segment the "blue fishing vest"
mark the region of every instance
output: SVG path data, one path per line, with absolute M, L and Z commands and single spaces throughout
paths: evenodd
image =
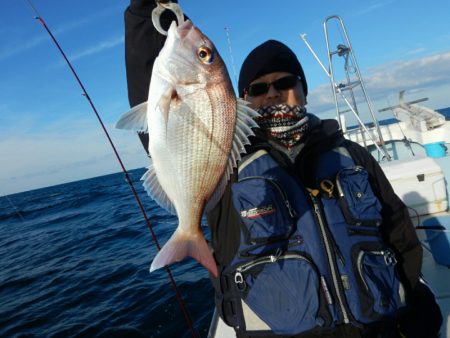
M 272 333 L 283 335 L 291 335 L 309 331 L 329 330 L 339 324 L 349 323 L 359 326 L 377 321 L 394 315 L 401 304 L 401 287 L 395 269 L 396 260 L 394 254 L 382 240 L 378 228 L 381 223 L 381 206 L 370 186 L 367 172 L 364 168 L 356 166 L 345 148 L 336 148 L 321 155 L 318 161 L 316 174 L 317 186 L 307 190 L 265 151 L 261 150 L 245 158 L 239 166 L 238 181 L 232 185 L 232 197 L 234 206 L 242 220 L 241 238 L 238 252 L 230 264 L 222 268 L 219 279 L 219 311 L 226 323 L 239 331 L 254 335 Z

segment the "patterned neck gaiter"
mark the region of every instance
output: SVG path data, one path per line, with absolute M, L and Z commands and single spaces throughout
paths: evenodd
M 297 106 L 290 106 L 286 104 L 278 104 L 276 105 L 268 106 L 258 109 L 258 113 L 262 116 L 255 118 L 255 120 L 261 129 L 278 140 L 281 144 L 289 149 L 299 142 L 309 129 L 309 119 L 306 113 L 306 107 Z

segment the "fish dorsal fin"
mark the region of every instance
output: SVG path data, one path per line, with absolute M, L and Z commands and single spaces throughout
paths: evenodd
M 129 112 L 124 113 L 116 123 L 115 128 L 119 129 L 123 129 L 136 131 L 148 133 L 147 112 L 147 101 L 133 107 Z
M 144 188 L 151 198 L 160 206 L 165 209 L 172 214 L 176 216 L 176 211 L 174 206 L 167 195 L 162 188 L 159 182 L 155 171 L 151 162 L 148 169 L 141 179 L 143 183 Z
M 250 144 L 249 137 L 254 135 L 254 134 L 251 128 L 258 128 L 257 124 L 252 118 L 259 117 L 258 113 L 249 107 L 247 102 L 237 97 L 237 116 L 234 136 L 232 148 L 229 157 L 227 165 L 222 178 L 205 207 L 205 211 L 208 212 L 217 204 L 222 196 L 233 170 L 233 168 L 237 166 L 237 162 L 241 159 L 241 153 L 246 153 L 245 146 L 246 145 Z
M 245 153 L 245 146 L 250 144 L 249 137 L 254 135 L 254 134 L 251 128 L 258 128 L 258 126 L 254 119 L 255 118 L 261 116 L 255 111 L 246 105 L 249 103 L 239 98 L 237 100 L 237 118 L 234 137 L 233 141 L 233 145 L 229 159 L 228 166 L 230 174 L 233 168 L 237 166 L 237 162 L 241 159 L 240 153 Z M 227 179 L 230 177 L 228 175 Z

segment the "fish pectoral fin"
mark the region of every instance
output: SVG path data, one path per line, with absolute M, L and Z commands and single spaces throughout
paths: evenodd
M 163 189 L 160 184 L 153 166 L 152 162 L 151 160 L 147 172 L 142 176 L 141 181 L 143 181 L 143 186 L 146 191 L 151 198 L 160 206 L 165 209 L 172 214 L 176 216 L 176 211 L 173 204 Z
M 133 107 L 130 111 L 124 113 L 116 123 L 115 128 L 119 129 L 134 130 L 132 131 L 144 132 L 148 133 L 147 110 L 147 101 Z
M 158 253 L 154 259 L 150 267 L 150 272 L 168 265 L 172 263 L 181 261 L 187 257 L 191 257 L 198 261 L 202 265 L 216 278 L 218 274 L 217 266 L 210 249 L 203 235 L 200 231 L 194 235 L 186 233 L 178 228 L 169 240 Z
M 171 102 L 175 100 L 179 100 L 178 94 L 175 88 L 171 87 L 169 87 L 161 96 L 157 106 L 162 115 L 164 119 L 165 124 L 167 127 L 169 115 Z

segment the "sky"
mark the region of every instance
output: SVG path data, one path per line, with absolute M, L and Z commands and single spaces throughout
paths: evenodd
M 376 110 L 397 103 L 399 90 L 406 90 L 406 100 L 429 97 L 425 105 L 434 109 L 450 107 L 450 26 L 448 22 L 449 0 L 435 0 L 426 2 L 419 0 L 342 1 L 270 0 L 227 1 L 179 0 L 182 9 L 192 20 L 214 43 L 228 67 L 231 78 L 234 84 L 242 62 L 252 48 L 269 39 L 276 39 L 290 46 L 298 56 L 304 69 L 309 87 L 308 110 L 322 118 L 334 117 L 334 102 L 329 79 L 300 38 L 300 34 L 307 33 L 307 39 L 321 60 L 327 65 L 327 55 L 323 28 L 324 19 L 332 15 L 340 15 L 344 21 L 367 90 Z M 0 8 L 0 196 L 121 171 L 119 165 L 87 101 L 63 59 L 25 0 L 1 0 Z M 114 124 L 122 113 L 129 109 L 124 59 L 124 27 L 123 12 L 129 4 L 129 0 L 32 0 L 35 6 L 67 54 L 101 116 L 128 171 L 146 166 L 148 160 L 140 143 L 135 135 L 127 131 L 114 129 Z M 335 20 L 328 25 L 333 46 L 343 42 Z M 387 112 L 376 115 L 381 119 L 393 117 Z M 344 75 L 335 70 L 337 77 Z

